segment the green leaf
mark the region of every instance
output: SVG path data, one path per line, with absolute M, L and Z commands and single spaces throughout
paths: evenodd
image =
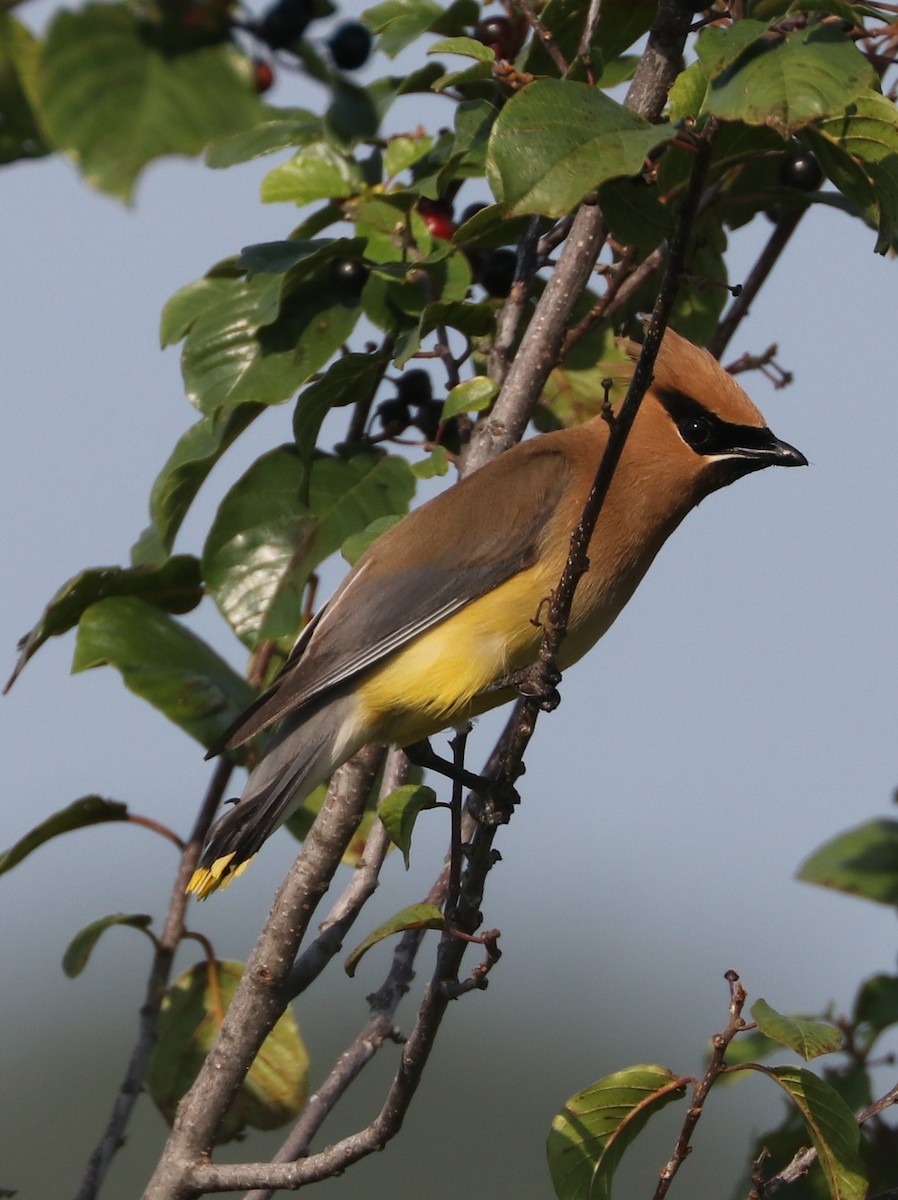
M 208 416 L 202 418 L 181 435 L 168 459 L 153 484 L 150 500 L 150 512 L 161 549 L 165 552 L 170 551 L 180 526 L 200 488 L 214 466 L 245 429 L 266 409 L 265 405 L 247 402 L 221 406 Z
M 495 59 L 495 52 L 483 43 L 473 38 L 463 36 L 444 39 L 440 40 L 428 47 L 427 54 L 432 55 L 442 53 L 458 55 L 474 59 L 481 62 L 492 63 Z
M 557 1200 L 610 1200 L 613 1176 L 625 1152 L 653 1115 L 672 1101 L 684 1098 L 685 1086 L 668 1069 L 655 1065 L 641 1065 L 627 1068 L 606 1077 L 570 1098 L 553 1120 L 547 1143 L 547 1159 Z
M 145 930 L 152 924 L 152 916 L 145 914 L 123 914 L 119 913 L 106 916 L 97 920 L 80 931 L 70 943 L 64 954 L 62 964 L 64 973 L 70 978 L 75 978 L 83 971 L 97 942 L 106 929 L 116 925 L 123 925 Z
M 424 785 L 410 784 L 396 789 L 383 799 L 378 807 L 378 814 L 391 840 L 402 852 L 406 868 L 410 865 L 409 855 L 414 826 L 419 813 L 437 807 L 437 796 L 433 789 Z
M 38 158 L 49 153 L 50 149 L 45 143 L 33 105 L 36 75 L 39 68 L 41 48 L 33 34 L 3 9 L 0 13 L 0 111 L 4 115 L 0 127 L 0 165 L 18 160 Z
M 753 1062 L 769 1057 L 782 1049 L 781 1042 L 769 1037 L 758 1029 L 754 1029 L 738 1036 L 727 1046 L 725 1059 L 727 1066 L 734 1067 Z M 722 1076 L 720 1082 L 733 1082 L 741 1076 L 736 1072 L 730 1075 Z
M 871 821 L 837 836 L 813 853 L 801 866 L 797 874 L 798 879 L 892 906 L 898 905 L 898 821 L 883 818 Z
M 358 298 L 336 292 L 325 270 L 322 275 L 301 279 L 294 286 L 279 275 L 230 280 L 227 293 L 195 318 L 188 331 L 182 355 L 182 371 L 189 400 L 208 415 L 222 405 L 248 401 L 265 404 L 282 404 L 333 356 L 350 335 L 360 314 Z
M 364 182 L 358 165 L 327 142 L 320 142 L 303 147 L 291 160 L 276 167 L 266 176 L 261 185 L 261 198 L 263 202 L 291 202 L 302 205 L 320 200 L 345 198 L 354 195 L 362 189 Z
M 478 375 L 453 387 L 449 392 L 442 411 L 441 420 L 445 422 L 453 417 L 463 413 L 481 412 L 488 408 L 492 401 L 498 393 L 498 385 L 486 375 Z
M 764 999 L 758 999 L 752 1007 L 751 1014 L 762 1033 L 799 1054 L 807 1061 L 818 1056 L 835 1052 L 842 1048 L 843 1038 L 842 1032 L 831 1024 L 797 1016 L 786 1016 L 777 1012 Z
M 588 193 L 608 179 L 637 174 L 648 152 L 671 139 L 670 133 L 643 120 L 594 88 L 582 84 L 546 79 L 527 85 L 508 102 L 496 120 L 490 141 L 487 168 L 493 192 L 509 214 L 536 213 L 562 217 Z
M 185 613 L 196 607 L 204 596 L 198 560 L 188 555 L 178 555 L 155 566 L 89 568 L 66 582 L 54 596 L 33 628 L 18 644 L 19 658 L 4 691 L 8 691 L 30 658 L 49 638 L 63 634 L 75 626 L 86 609 L 99 600 L 112 596 L 137 596 L 155 606 L 170 612 Z
M 401 910 L 383 923 L 349 954 L 344 964 L 347 975 L 353 977 L 360 960 L 371 947 L 388 937 L 413 929 L 444 929 L 446 924 L 444 915 L 437 906 L 427 903 L 418 903 Z
M 850 40 L 831 27 L 818 25 L 788 33 L 781 38 L 755 42 L 721 75 L 714 80 L 705 102 L 705 111 L 726 119 L 770 126 L 787 137 L 811 122 L 842 112 L 864 92 L 876 86 L 876 76 L 871 65 Z
M 289 147 L 306 144 L 321 139 L 323 132 L 322 117 L 304 109 L 267 109 L 268 118 L 256 123 L 250 127 L 211 142 L 205 151 L 205 162 L 209 167 L 219 169 L 246 162 Z
M 376 539 L 402 519 L 402 514 L 397 514 L 376 519 L 363 530 L 347 537 L 340 548 L 342 556 L 349 565 L 353 566 L 361 556 Z
M 854 1010 L 854 1020 L 858 1023 L 868 1025 L 879 1032 L 898 1023 L 898 976 L 879 974 L 864 981 L 857 995 Z
M 363 22 L 379 36 L 378 47 L 383 53 L 393 57 L 422 34 L 431 31 L 449 36 L 463 33 L 466 27 L 474 25 L 479 18 L 479 5 L 472 0 L 457 0 L 445 7 L 430 0 L 386 0 L 364 11 L 362 15 Z
M 872 91 L 861 96 L 843 113 L 805 130 L 803 135 L 816 154 L 822 168 L 843 193 L 861 207 L 880 234 L 875 247 L 877 253 L 885 253 L 898 239 L 898 112 L 893 102 Z
M 239 268 L 246 271 L 250 276 L 272 274 L 291 274 L 291 280 L 296 280 L 338 259 L 359 257 L 364 249 L 363 238 L 335 238 L 303 239 L 297 238 L 282 241 L 254 244 L 243 248 L 238 260 Z
M 401 135 L 391 138 L 387 145 L 384 155 L 384 170 L 387 178 L 392 179 L 411 167 L 431 150 L 433 143 L 433 138 L 419 133 L 413 136 L 409 135 Z
M 444 476 L 448 473 L 449 461 L 448 454 L 445 447 L 437 445 L 425 459 L 412 465 L 412 470 L 417 479 L 427 479 Z
M 131 199 L 137 177 L 147 163 L 166 154 L 198 154 L 212 139 L 255 125 L 266 111 L 250 85 L 246 58 L 230 43 L 190 47 L 186 34 L 174 48 L 165 45 L 166 31 L 141 21 L 129 5 L 114 3 L 91 3 L 77 12 L 59 11 L 49 29 L 41 68 L 42 120 L 55 146 L 74 156 L 88 183 L 126 201 Z
M 771 1068 L 757 1066 L 744 1069 L 754 1069 L 773 1079 L 785 1090 L 802 1116 L 817 1154 L 832 1200 L 865 1200 L 867 1193 L 867 1180 L 859 1152 L 860 1136 L 857 1120 L 851 1110 L 831 1085 L 805 1069 L 784 1066 Z
M 414 478 L 406 460 L 367 449 L 347 457 L 321 456 L 313 462 L 307 479 L 297 448 L 284 445 L 259 458 L 223 499 L 203 550 L 203 574 L 215 602 L 235 632 L 249 646 L 262 640 L 294 637 L 301 621 L 303 593 L 311 573 L 327 557 L 336 551 L 350 534 L 364 529 L 375 518 L 405 511 L 414 490 Z M 308 503 L 301 499 L 307 485 Z
M 306 387 L 300 395 L 295 410 L 293 424 L 294 437 L 303 467 L 309 467 L 323 420 L 331 409 L 357 403 L 365 406 L 373 399 L 387 365 L 387 359 L 381 354 L 351 353 L 335 360 L 320 379 Z
M 209 749 L 256 697 L 249 684 L 196 635 L 168 615 L 135 597 L 116 597 L 100 601 L 87 609 L 80 620 L 72 671 L 77 672 L 106 664 L 118 668 L 127 687 L 164 713 L 174 723 Z
M 560 365 L 553 369 L 543 393 L 538 412 L 538 425 L 540 429 L 577 426 L 599 414 L 604 398 L 603 380 L 610 377 L 614 385 L 610 393 L 612 403 L 620 402 L 625 394 L 632 371 L 631 361 L 624 350 L 617 345 L 613 329 L 605 323 L 596 323 L 579 339 Z M 597 300 L 593 293 L 585 293 L 575 306 L 574 321 L 580 320 Z M 547 424 L 540 414 L 548 411 L 554 419 Z
M 10 870 L 24 860 L 28 855 L 54 837 L 98 823 L 128 820 L 128 810 L 125 804 L 107 800 L 95 795 L 90 795 L 75 801 L 34 828 L 11 847 L 0 854 L 0 875 Z
M 218 1033 L 223 1016 L 232 1000 L 243 973 L 243 964 L 228 961 L 202 962 L 189 969 L 167 990 L 160 1013 L 157 1043 L 148 1069 L 147 1085 L 153 1100 L 166 1120 L 172 1124 L 180 1099 L 191 1086 Z M 265 1130 L 279 1128 L 299 1114 L 307 1096 L 308 1056 L 291 1009 L 287 1009 L 270 1032 L 244 1079 L 215 1138 L 218 1145 L 238 1137 L 247 1126 Z

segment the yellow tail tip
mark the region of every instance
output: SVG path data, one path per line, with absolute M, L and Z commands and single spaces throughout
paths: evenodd
M 233 866 L 231 864 L 236 854 L 232 852 L 215 860 L 210 867 L 200 867 L 195 870 L 186 888 L 187 894 L 195 894 L 199 900 L 203 900 L 219 888 L 225 888 L 246 869 L 253 860 L 255 855 Z

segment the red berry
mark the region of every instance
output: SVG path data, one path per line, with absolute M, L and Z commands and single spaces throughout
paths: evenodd
M 522 44 L 521 33 L 509 17 L 502 15 L 493 15 L 480 20 L 474 29 L 473 38 L 493 49 L 497 58 L 509 60 L 514 58 Z
M 417 209 L 429 231 L 433 237 L 450 241 L 455 230 L 452 205 L 446 201 L 422 198 L 417 205 Z
M 255 58 L 252 62 L 252 80 L 254 89 L 257 93 L 262 94 L 268 91 L 272 86 L 274 82 L 274 71 L 270 64 L 264 60 Z

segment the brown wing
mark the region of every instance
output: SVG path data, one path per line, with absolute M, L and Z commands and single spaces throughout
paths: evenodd
M 300 636 L 278 679 L 233 726 L 212 753 L 235 748 L 287 714 L 295 712 L 373 665 L 531 564 L 538 554 L 542 532 L 565 489 L 571 471 L 558 434 L 542 437 L 521 445 L 409 514 L 369 548 L 332 598 Z

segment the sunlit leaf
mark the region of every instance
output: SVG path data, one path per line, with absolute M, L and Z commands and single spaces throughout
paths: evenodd
M 764 1000 L 759 998 L 752 1007 L 751 1014 L 761 1032 L 799 1054 L 807 1061 L 818 1056 L 835 1052 L 842 1047 L 843 1033 L 831 1024 L 803 1017 L 782 1015 L 775 1010 Z
M 441 420 L 446 421 L 462 413 L 482 412 L 489 406 L 499 390 L 495 382 L 486 375 L 478 375 L 457 385 L 450 390 L 442 411 Z
M 610 1200 L 614 1174 L 625 1152 L 651 1118 L 671 1101 L 683 1099 L 686 1087 L 668 1069 L 655 1065 L 641 1065 L 627 1068 L 606 1077 L 569 1099 L 553 1120 L 547 1143 L 547 1158 L 557 1200 Z
M 172 1124 L 180 1100 L 190 1087 L 215 1039 L 244 971 L 241 963 L 226 961 L 201 962 L 184 972 L 166 992 L 159 1018 L 156 1046 L 149 1067 L 146 1086 L 164 1118 Z M 299 1113 L 307 1097 L 308 1057 L 292 1012 L 287 1009 L 269 1034 L 244 1079 L 215 1138 L 218 1145 L 238 1137 L 247 1126 L 264 1130 L 279 1128 Z
M 345 962 L 345 970 L 350 977 L 354 976 L 359 961 L 370 948 L 386 938 L 412 929 L 441 929 L 445 927 L 445 917 L 437 906 L 427 903 L 418 903 L 410 906 L 395 914 L 383 923 L 349 954 Z

